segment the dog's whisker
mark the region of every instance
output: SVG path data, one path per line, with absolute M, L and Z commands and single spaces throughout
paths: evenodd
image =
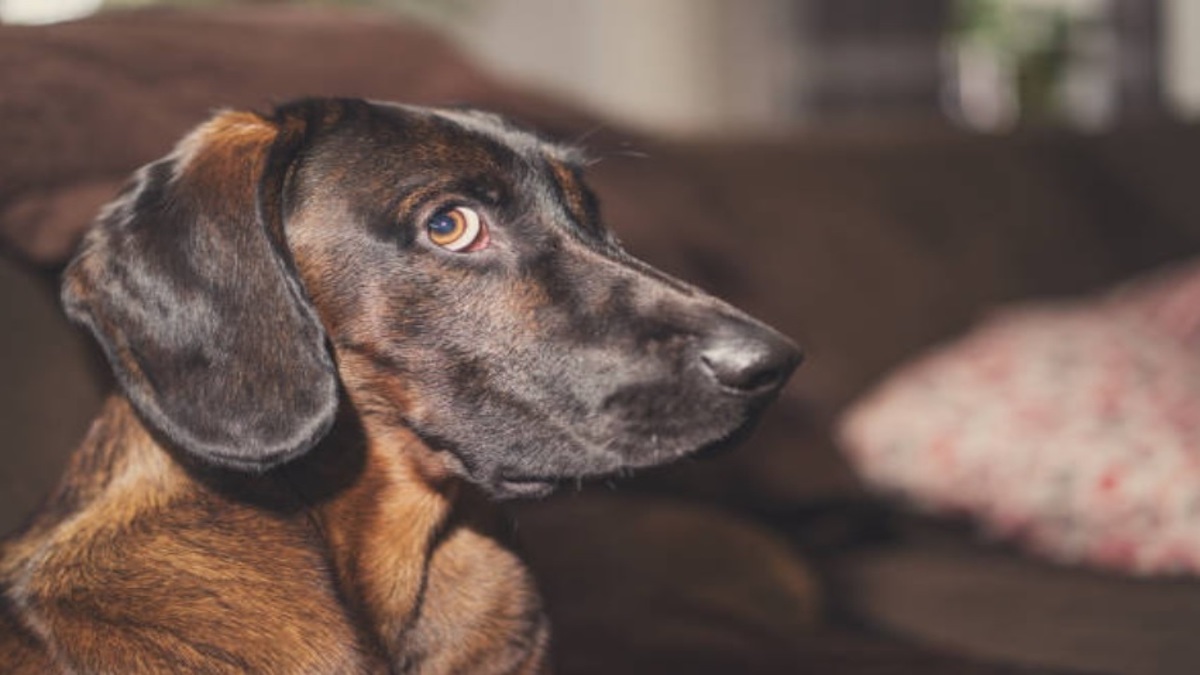
M 571 142 L 572 145 L 582 145 L 587 140 L 596 134 L 608 128 L 609 125 L 601 123 L 593 126 L 578 135 Z
M 616 156 L 639 159 L 649 159 L 653 156 L 648 152 L 629 149 L 631 150 L 617 150 L 607 153 L 612 156 Z

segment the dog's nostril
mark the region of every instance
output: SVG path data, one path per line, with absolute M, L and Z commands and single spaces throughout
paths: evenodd
M 773 332 L 760 335 L 729 335 L 707 340 L 699 354 L 700 361 L 713 379 L 723 386 L 745 392 L 759 392 L 777 388 L 784 383 L 801 360 L 801 353 L 789 340 Z

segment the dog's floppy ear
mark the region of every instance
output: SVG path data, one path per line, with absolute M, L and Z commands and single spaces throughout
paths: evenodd
M 283 234 L 283 190 L 303 133 L 249 113 L 222 113 L 187 136 L 170 156 L 142 168 L 126 192 L 104 211 L 65 273 L 62 298 L 70 318 L 88 327 L 102 345 L 121 386 L 145 420 L 174 445 L 212 463 L 243 469 L 265 469 L 309 450 L 329 429 L 337 408 L 337 380 L 323 329 L 298 280 Z

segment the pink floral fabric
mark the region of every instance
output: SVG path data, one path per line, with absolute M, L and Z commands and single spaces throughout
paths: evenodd
M 1182 266 L 1094 300 L 1022 306 L 998 312 L 958 342 L 935 350 L 894 374 L 845 413 L 838 430 L 843 447 L 867 483 L 935 513 L 970 515 L 994 536 L 1015 541 L 1056 560 L 1139 574 L 1200 573 L 1200 262 Z

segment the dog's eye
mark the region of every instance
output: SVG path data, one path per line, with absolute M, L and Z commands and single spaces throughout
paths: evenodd
M 459 206 L 436 213 L 427 223 L 426 227 L 430 240 L 435 244 L 452 252 L 464 252 L 477 250 L 486 244 L 486 229 L 479 215 L 475 210 L 463 206 Z

